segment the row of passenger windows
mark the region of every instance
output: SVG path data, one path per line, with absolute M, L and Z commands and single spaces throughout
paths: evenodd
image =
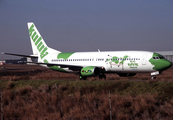
M 114 58 L 110 59 L 112 62 L 113 59 L 113 61 L 118 60 L 140 60 L 140 58 Z M 105 59 L 108 61 L 109 59 Z
M 94 59 L 53 59 L 52 62 L 57 62 L 70 61 L 94 61 Z M 111 60 L 111 61 L 120 60 L 140 60 L 140 58 L 112 58 L 112 59 L 107 58 L 106 61 L 110 61 Z M 104 61 L 104 58 L 98 58 L 100 59 L 96 59 L 96 61 Z
M 57 62 L 66 61 L 92 61 L 92 59 L 56 59 L 52 60 L 52 62 L 59 61 Z

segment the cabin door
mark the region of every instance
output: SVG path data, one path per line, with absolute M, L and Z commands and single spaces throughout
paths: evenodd
M 146 63 L 147 55 L 145 53 L 142 57 L 142 65 L 146 65 Z

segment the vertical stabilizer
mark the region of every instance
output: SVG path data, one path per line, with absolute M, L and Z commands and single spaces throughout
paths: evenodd
M 43 39 L 39 32 L 34 24 L 35 23 L 29 22 L 28 25 L 29 32 L 31 43 L 33 54 L 33 55 L 37 55 L 39 59 L 39 61 L 43 62 L 44 58 L 50 53 L 58 53 L 61 51 L 57 51 L 51 48 L 49 48 Z

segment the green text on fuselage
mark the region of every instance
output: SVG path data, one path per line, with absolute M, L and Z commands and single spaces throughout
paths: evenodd
M 131 68 L 137 68 L 138 66 L 138 62 L 137 64 L 135 60 L 133 61 L 131 60 L 129 64 L 128 62 L 128 66 Z

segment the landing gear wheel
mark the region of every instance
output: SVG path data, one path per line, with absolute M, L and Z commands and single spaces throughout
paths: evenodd
M 102 79 L 102 75 L 99 75 L 99 79 Z
M 102 75 L 104 80 L 105 78 L 106 80 L 106 75 Z
M 156 79 L 156 76 L 151 76 L 151 79 Z

